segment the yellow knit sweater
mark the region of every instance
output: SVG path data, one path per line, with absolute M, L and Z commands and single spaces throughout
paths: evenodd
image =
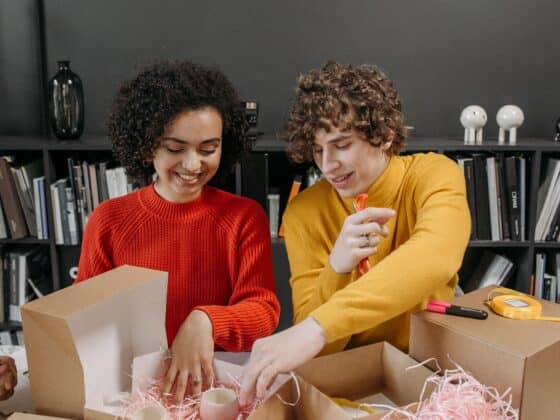
M 405 351 L 408 349 L 410 313 L 426 308 L 428 299 L 450 299 L 458 282 L 457 272 L 460 267 L 470 234 L 470 219 L 465 190 L 465 180 L 457 164 L 443 155 L 431 153 L 392 157 L 385 170 L 369 189 L 368 207 L 392 207 L 398 214 L 388 222 L 389 236 L 381 239 L 377 253 L 370 257 L 371 270 L 360 277 L 357 269 L 348 274 L 335 274 L 329 263 L 329 254 L 333 248 L 345 218 L 353 212 L 351 199 L 344 199 L 324 180 L 300 193 L 289 205 L 283 218 L 286 245 L 290 264 L 294 317 L 296 324 L 310 315 L 319 322 L 326 332 L 328 343 L 321 354 L 336 352 L 349 348 L 385 340 Z

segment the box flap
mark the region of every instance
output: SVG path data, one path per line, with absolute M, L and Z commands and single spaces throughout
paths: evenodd
M 163 275 L 167 278 L 167 273 L 160 271 L 148 269 L 128 265 L 124 265 L 72 286 L 59 290 L 44 297 L 30 302 L 22 306 L 22 311 L 37 312 L 59 318 L 64 318 L 76 312 L 80 312 L 86 307 L 107 300 L 112 296 L 126 290 L 134 288 L 143 283 L 153 280 L 154 276 Z M 114 287 L 107 287 L 107 282 L 114 283 Z
M 165 329 L 165 312 L 167 292 L 167 273 L 130 266 L 122 266 L 79 284 L 62 290 L 22 306 L 23 327 L 29 365 L 32 396 L 35 409 L 40 413 L 73 418 L 82 417 L 84 405 L 89 399 L 130 389 L 130 376 L 133 357 L 165 348 L 167 344 Z
M 383 384 L 382 378 L 383 374 L 382 366 L 383 342 L 374 344 L 324 356 L 313 359 L 297 369 L 296 373 L 323 393 L 331 397 L 343 397 L 351 400 L 355 400 L 379 392 Z
M 526 357 L 560 341 L 560 323 L 547 321 L 521 320 L 508 319 L 494 313 L 484 303 L 490 292 L 496 286 L 492 286 L 477 290 L 455 299 L 454 304 L 486 310 L 489 314 L 487 320 L 482 321 L 469 318 L 431 313 L 424 311 L 412 315 L 445 327 L 453 331 L 481 341 L 500 349 L 504 352 L 514 354 L 520 357 Z M 560 306 L 546 301 L 540 300 L 543 307 L 543 315 L 560 317 Z

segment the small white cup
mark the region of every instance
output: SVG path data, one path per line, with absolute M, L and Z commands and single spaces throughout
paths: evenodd
M 235 420 L 239 413 L 239 407 L 236 394 L 233 390 L 225 388 L 215 388 L 203 392 L 200 404 L 200 416 L 202 420 Z
M 163 407 L 157 406 L 149 406 L 144 408 L 140 409 L 132 414 L 131 420 L 167 420 L 168 418 L 166 411 Z

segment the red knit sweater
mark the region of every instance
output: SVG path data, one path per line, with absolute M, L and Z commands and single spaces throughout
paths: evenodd
M 180 326 L 193 309 L 203 310 L 211 319 L 216 347 L 228 351 L 248 351 L 256 339 L 271 334 L 277 325 L 280 311 L 274 288 L 270 239 L 267 219 L 263 210 L 255 201 L 206 186 L 198 199 L 187 203 L 172 203 L 161 198 L 151 185 L 128 195 L 103 202 L 92 214 L 85 229 L 76 283 L 82 281 L 124 264 L 139 266 L 168 272 L 168 283 L 166 317 L 166 331 L 170 346 Z

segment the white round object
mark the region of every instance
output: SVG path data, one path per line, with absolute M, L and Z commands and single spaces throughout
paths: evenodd
M 485 110 L 481 106 L 475 105 L 470 105 L 463 109 L 460 116 L 460 121 L 464 128 L 473 128 L 475 129 L 485 127 L 487 120 L 487 114 Z
M 239 413 L 239 407 L 236 394 L 233 390 L 225 388 L 213 388 L 202 393 L 200 405 L 200 416 L 202 420 L 235 420 Z
M 510 130 L 512 128 L 516 128 L 522 125 L 524 119 L 524 115 L 522 110 L 518 106 L 512 105 L 505 105 L 498 110 L 496 117 L 497 124 L 502 128 L 506 130 Z

